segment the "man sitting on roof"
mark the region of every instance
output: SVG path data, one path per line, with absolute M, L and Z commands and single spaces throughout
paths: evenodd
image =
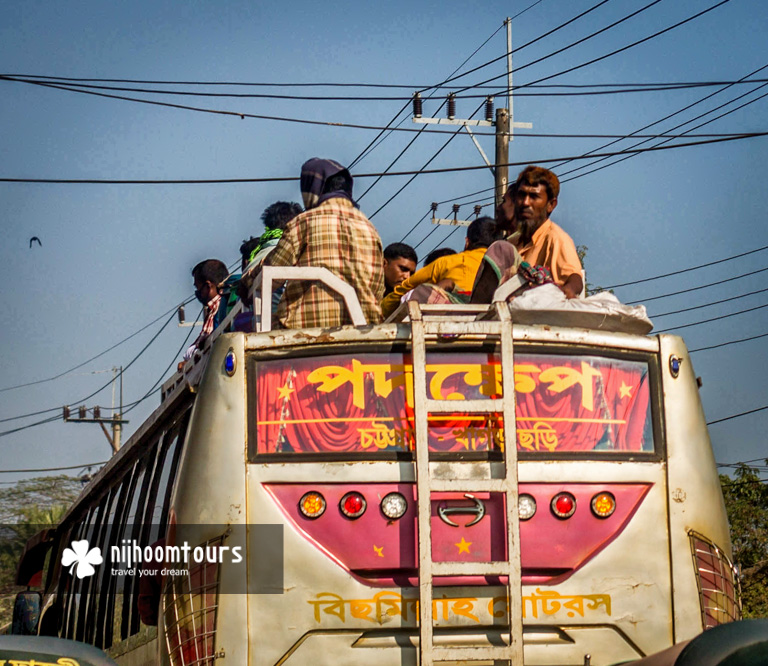
M 380 300 L 384 291 L 384 281 L 382 244 L 378 232 L 352 199 L 353 180 L 348 170 L 333 160 L 314 158 L 302 165 L 300 185 L 306 210 L 288 222 L 283 234 L 274 250 L 265 259 L 264 266 L 310 266 L 326 268 L 352 286 L 356 291 L 364 316 L 369 323 L 381 322 Z M 320 282 L 289 281 L 277 309 L 277 319 L 284 326 L 290 328 L 321 327 L 333 327 L 351 323 L 342 298 Z
M 496 222 L 491 217 L 481 217 L 471 222 L 467 228 L 464 252 L 441 257 L 424 267 L 402 282 L 381 302 L 384 316 L 388 316 L 397 309 L 403 296 L 421 303 L 467 303 L 475 280 L 475 276 L 488 246 L 498 238 Z
M 499 285 L 518 273 L 522 262 L 529 264 L 526 270 L 543 267 L 549 271 L 553 282 L 559 286 L 567 298 L 577 298 L 583 289 L 582 267 L 573 241 L 567 233 L 548 218 L 558 203 L 559 181 L 556 175 L 548 169 L 536 166 L 528 166 L 520 173 L 516 182 L 511 185 L 496 212 L 501 227 L 514 223 L 518 230 L 506 239 L 492 244 L 483 258 L 472 293 L 471 303 L 490 303 L 496 289 Z
M 201 349 L 205 340 L 219 325 L 237 300 L 232 285 L 240 276 L 235 274 L 230 279 L 228 269 L 222 261 L 215 259 L 208 259 L 197 264 L 192 270 L 196 298 L 203 306 L 203 324 L 201 332 L 196 340 L 186 351 L 182 361 L 177 365 L 180 372 L 185 362 L 192 357 L 196 350 Z

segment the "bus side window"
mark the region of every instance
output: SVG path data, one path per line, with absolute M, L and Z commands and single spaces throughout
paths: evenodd
M 86 577 L 79 581 L 81 594 L 75 633 L 76 640 L 81 641 L 85 640 L 86 632 L 90 633 L 86 618 L 94 602 L 95 595 L 98 591 L 97 585 L 98 575 Z M 100 502 L 92 508 L 87 532 L 85 537 L 89 545 L 89 550 L 95 547 L 101 548 L 101 543 L 103 539 L 104 525 L 104 513 L 106 498 L 102 498 Z
M 151 469 L 147 474 L 147 459 L 140 459 L 137 463 L 137 468 L 134 474 L 134 479 L 128 499 L 128 509 L 122 523 L 124 527 L 123 539 L 131 539 L 138 542 L 140 535 L 140 526 L 141 513 L 138 509 L 142 498 L 146 496 L 146 487 L 151 477 Z M 122 577 L 117 586 L 118 597 L 115 604 L 115 612 L 113 618 L 113 625 L 116 640 L 126 640 L 129 635 L 129 622 L 133 582 L 133 577 Z
M 105 648 L 112 645 L 112 629 L 111 616 L 113 611 L 116 580 L 111 574 L 105 571 L 96 615 L 97 619 L 95 641 L 96 647 Z M 108 528 L 105 543 L 105 549 L 109 549 L 114 545 L 120 545 L 121 528 L 120 523 L 120 508 L 125 506 L 127 493 L 130 485 L 132 467 L 113 487 L 110 499 L 110 507 L 106 517 Z
M 62 571 L 61 582 L 70 592 L 66 595 L 67 601 L 63 616 L 62 637 L 73 639 L 75 630 L 76 620 L 81 594 L 81 584 L 83 579 L 78 579 L 71 567 Z M 72 542 L 86 538 L 86 534 L 90 526 L 95 509 L 91 508 L 81 520 L 76 521 L 74 527 L 65 542 L 67 548 L 71 548 Z
M 162 532 L 158 538 L 165 538 L 171 497 L 174 485 L 190 415 L 190 410 L 187 410 L 179 422 L 178 427 L 171 431 L 164 442 L 166 452 L 157 490 L 155 504 L 152 510 L 150 521 L 161 526 Z

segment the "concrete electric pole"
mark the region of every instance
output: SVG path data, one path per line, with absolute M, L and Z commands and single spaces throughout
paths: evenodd
M 456 102 L 455 93 L 449 93 L 447 101 L 447 118 L 424 117 L 422 113 L 423 101 L 419 92 L 415 93 L 413 99 L 413 122 L 423 124 L 457 125 L 463 127 L 472 140 L 484 161 L 494 176 L 494 189 L 496 206 L 501 202 L 508 186 L 509 143 L 513 138 L 513 129 L 532 129 L 532 123 L 514 121 L 513 106 L 513 74 L 511 36 L 511 19 L 507 18 L 504 22 L 507 34 L 507 108 L 496 109 L 494 120 L 493 97 L 486 98 L 484 120 L 459 119 L 455 117 L 456 111 Z M 495 160 L 491 164 L 470 127 L 495 127 Z M 433 223 L 442 224 L 457 224 L 468 225 L 468 221 L 456 219 L 455 210 L 453 220 L 436 218 L 433 209 Z

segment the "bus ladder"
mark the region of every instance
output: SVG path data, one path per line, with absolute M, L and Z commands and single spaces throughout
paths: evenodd
M 418 302 L 408 301 L 411 324 L 414 395 L 414 417 L 416 452 L 416 479 L 418 518 L 419 600 L 419 665 L 428 666 L 447 661 L 469 663 L 492 660 L 512 666 L 523 666 L 523 642 L 521 572 L 519 529 L 517 464 L 512 323 L 506 303 L 494 303 L 496 320 L 454 321 L 426 314 Z M 487 492 L 504 493 L 507 531 L 507 561 L 479 562 L 436 562 L 432 560 L 431 520 L 431 497 L 433 492 Z M 447 647 L 434 645 L 433 588 L 435 576 L 447 577 L 490 576 L 507 577 L 506 593 L 509 623 L 504 628 L 503 645 L 468 647 Z M 500 340 L 503 399 L 453 400 L 431 399 L 427 392 L 426 369 L 426 335 L 459 336 L 464 334 L 481 335 Z M 461 474 L 461 468 L 482 463 L 455 463 L 450 478 L 437 474 L 429 467 L 428 420 L 430 414 L 457 412 L 480 414 L 503 413 L 504 443 L 503 478 L 492 478 L 492 465 L 489 461 L 487 478 L 471 478 L 477 474 Z M 442 471 L 452 466 L 440 465 Z

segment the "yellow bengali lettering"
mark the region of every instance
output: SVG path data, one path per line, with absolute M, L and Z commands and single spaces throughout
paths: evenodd
M 547 389 L 554 393 L 559 393 L 578 384 L 582 390 L 582 407 L 591 411 L 594 410 L 594 401 L 593 378 L 600 375 L 600 371 L 591 367 L 587 362 L 581 361 L 581 373 L 574 368 L 566 367 L 552 367 L 539 374 L 539 380 L 550 385 Z

